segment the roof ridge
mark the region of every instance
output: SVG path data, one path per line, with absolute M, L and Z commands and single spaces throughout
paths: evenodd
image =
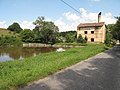
M 104 22 L 101 22 L 97 23 L 81 23 L 76 27 L 83 27 L 96 26 L 102 26 L 106 23 Z
M 96 23 L 98 22 L 95 23 L 94 21 L 95 24 L 104 23 L 106 22 L 102 22 Z M 85 23 L 79 23 L 82 24 L 87 24 Z M 94 24 L 92 23 L 87 23 L 90 24 Z

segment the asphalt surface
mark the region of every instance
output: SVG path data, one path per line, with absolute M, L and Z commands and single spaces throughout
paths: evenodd
M 29 85 L 19 89 L 20 90 L 120 90 L 120 45 L 116 45 L 116 46 L 109 50 L 99 54 L 84 61 L 63 70 L 59 72 L 55 73 L 55 74 L 45 78 L 38 81 L 36 81 Z

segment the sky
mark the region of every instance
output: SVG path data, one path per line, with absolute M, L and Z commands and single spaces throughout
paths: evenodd
M 83 23 L 88 23 L 97 22 L 97 16 L 99 12 L 102 12 L 101 21 L 101 22 L 105 22 L 107 24 L 112 24 L 116 22 L 115 16 L 120 16 L 120 7 L 119 9 L 120 4 L 120 0 L 64 0 L 64 1 L 78 11 L 79 12 L 77 12 L 67 5 L 60 0 L 0 0 L 0 28 L 7 28 L 7 27 L 15 22 L 19 23 L 22 28 L 25 29 L 32 29 L 36 26 L 32 24 L 37 18 L 39 16 L 44 16 L 46 21 L 52 21 L 56 24 L 55 25 L 59 27 L 59 31 L 67 31 L 76 30 L 78 24 Z

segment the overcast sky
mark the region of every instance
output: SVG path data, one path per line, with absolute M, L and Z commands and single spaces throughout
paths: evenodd
M 79 12 L 77 12 L 59 0 L 0 0 L 0 28 L 6 28 L 14 22 L 18 22 L 23 29 L 27 28 L 32 29 L 34 28 L 34 25 L 31 23 L 34 22 L 37 18 L 39 16 L 43 16 L 48 20 L 52 21 L 59 27 L 60 31 L 65 31 L 76 30 L 76 28 L 79 23 L 92 22 L 97 22 L 97 16 L 100 11 L 102 12 L 102 16 L 101 21 L 103 21 L 107 24 L 115 23 L 116 21 L 117 20 L 113 17 L 116 16 L 120 16 L 120 7 L 119 9 L 120 4 L 120 0 L 63 0 L 77 10 Z

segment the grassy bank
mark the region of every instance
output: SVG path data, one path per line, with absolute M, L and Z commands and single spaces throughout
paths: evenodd
M 84 43 L 79 43 L 75 42 L 73 43 L 56 43 L 56 45 L 67 45 L 80 46 L 86 46 L 88 44 Z
M 12 46 L 10 45 L 14 46 L 13 45 L 17 46 L 22 44 L 22 43 L 20 39 L 19 34 L 18 34 L 6 29 L 0 28 L 0 46 Z
M 27 58 L 23 60 L 18 60 L 6 62 L 1 62 L 0 65 L 0 90 L 7 90 L 16 88 L 22 85 L 26 85 L 28 82 L 42 78 L 59 70 L 74 64 L 80 62 L 82 60 L 84 60 L 101 52 L 104 51 L 104 45 L 100 44 L 95 44 L 91 45 L 88 45 L 84 47 L 80 48 L 72 48 L 64 52 L 53 52 L 41 54 L 37 56 L 29 58 Z
M 0 36 L 16 36 L 17 37 L 19 35 L 9 30 L 2 28 L 0 28 Z

